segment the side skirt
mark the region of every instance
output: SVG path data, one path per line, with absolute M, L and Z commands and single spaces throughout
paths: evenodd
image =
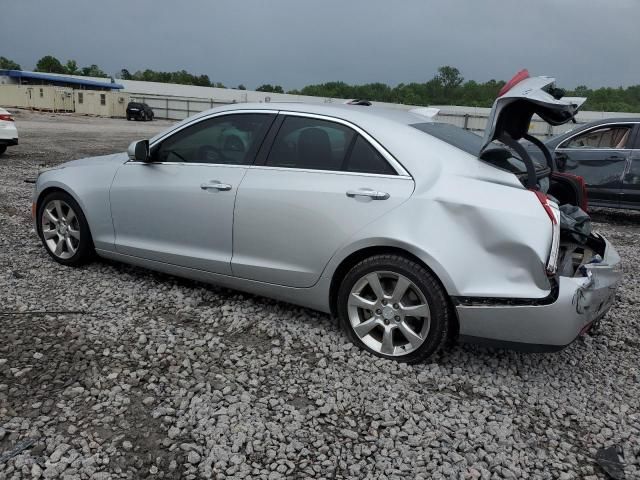
M 327 313 L 330 313 L 329 302 L 329 293 L 330 283 L 329 279 L 322 277 L 313 287 L 305 288 L 296 288 L 234 277 L 209 272 L 156 261 L 105 250 L 96 249 L 96 253 L 101 257 L 173 275 L 245 292 L 278 300 Z

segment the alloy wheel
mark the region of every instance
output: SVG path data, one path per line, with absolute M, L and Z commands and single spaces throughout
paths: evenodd
M 425 341 L 430 329 L 430 310 L 427 300 L 416 284 L 404 275 L 388 271 L 374 271 L 360 278 L 351 289 L 348 299 L 347 312 L 352 329 L 360 340 L 374 351 L 386 356 L 399 356 L 408 354 L 419 348 Z
M 80 245 L 80 223 L 75 211 L 63 200 L 52 200 L 46 204 L 42 211 L 41 226 L 43 238 L 48 249 L 57 257 L 64 260 L 71 258 L 76 254 Z

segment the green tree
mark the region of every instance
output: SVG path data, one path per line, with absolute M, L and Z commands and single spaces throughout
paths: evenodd
M 21 70 L 21 66 L 17 63 L 14 61 L 2 56 L 0 56 L 0 69 L 15 70 Z
M 66 69 L 60 62 L 57 58 L 50 55 L 46 55 L 39 60 L 36 65 L 36 71 L 41 72 L 54 73 L 58 73 L 62 74 L 66 73 Z
M 66 73 L 72 75 L 76 75 L 80 74 L 80 72 L 76 61 L 72 59 L 68 60 L 65 66 Z
M 97 65 L 93 64 L 88 67 L 86 67 L 82 68 L 80 75 L 84 76 L 99 77 L 107 78 L 108 76 L 105 72 L 100 69 Z
M 443 66 L 438 69 L 438 73 L 435 78 L 438 80 L 445 89 L 454 89 L 458 87 L 463 83 L 464 79 L 457 68 L 449 66 Z
M 264 92 L 277 93 L 284 93 L 284 92 L 283 88 L 279 85 L 264 84 L 255 89 L 257 90 L 256 91 Z
M 133 78 L 129 70 L 125 69 L 121 69 L 120 74 L 120 78 L 126 80 L 132 80 Z
M 246 90 L 246 87 L 242 84 L 238 85 L 236 88 L 239 90 Z

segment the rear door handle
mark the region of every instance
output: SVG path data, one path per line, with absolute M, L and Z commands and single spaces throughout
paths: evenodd
M 363 188 L 363 189 L 353 190 L 348 190 L 346 193 L 347 196 L 351 198 L 362 197 L 366 197 L 370 198 L 374 200 L 386 200 L 391 196 L 386 192 L 371 190 L 373 189 Z
M 203 190 L 211 190 L 226 191 L 231 190 L 232 186 L 230 184 L 222 183 L 216 180 L 209 181 L 211 182 L 201 184 L 200 187 Z

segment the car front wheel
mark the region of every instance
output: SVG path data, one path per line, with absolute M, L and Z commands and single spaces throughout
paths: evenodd
M 375 255 L 356 264 L 345 276 L 338 293 L 338 313 L 342 327 L 355 344 L 378 356 L 410 363 L 420 362 L 428 358 L 444 347 L 447 343 L 450 319 L 450 313 L 445 292 L 433 274 L 421 265 L 407 258 L 397 255 Z
M 0 145 L 0 155 L 1 155 L 6 151 L 7 147 L 6 145 Z
M 93 244 L 88 224 L 84 215 L 76 201 L 67 193 L 60 191 L 56 191 L 47 195 L 39 204 L 37 214 L 37 223 L 38 233 L 49 255 L 59 263 L 70 266 L 77 266 L 87 262 L 93 255 Z

